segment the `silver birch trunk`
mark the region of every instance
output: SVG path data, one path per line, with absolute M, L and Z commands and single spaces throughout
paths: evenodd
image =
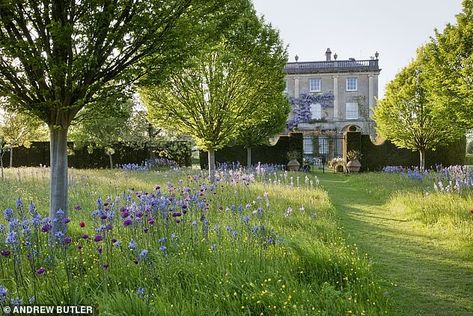
M 110 169 L 113 169 L 113 162 L 112 155 L 111 154 L 107 154 L 109 157 Z
M 3 149 L 0 149 L 0 162 L 1 176 L 2 182 L 4 179 L 4 173 L 3 156 L 4 154 Z
M 252 164 L 252 151 L 251 147 L 247 147 L 247 167 L 250 168 Z
M 54 219 L 58 210 L 61 209 L 67 217 L 68 193 L 68 167 L 67 144 L 67 128 L 54 127 L 50 127 L 50 218 Z M 52 221 L 53 228 L 50 236 L 54 236 L 55 232 L 60 231 L 64 231 L 65 225 L 60 221 Z
M 425 169 L 425 149 L 421 149 L 420 151 L 419 149 L 419 158 L 420 156 L 419 167 L 420 171 L 423 172 Z
M 215 181 L 215 152 L 212 148 L 211 150 L 208 150 L 208 159 L 209 177 L 210 183 L 214 183 Z

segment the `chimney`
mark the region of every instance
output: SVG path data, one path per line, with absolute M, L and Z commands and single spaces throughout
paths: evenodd
M 326 61 L 331 61 L 331 56 L 332 52 L 331 52 L 330 48 L 327 48 L 327 51 L 325 53 L 326 57 Z

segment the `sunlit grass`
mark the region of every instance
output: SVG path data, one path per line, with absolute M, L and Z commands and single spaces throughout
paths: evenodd
M 268 175 L 281 181 L 281 185 L 258 181 L 248 185 L 241 181 L 235 184 L 221 182 L 215 190 L 208 186 L 201 187 L 205 180 L 199 171 L 185 170 L 168 172 L 128 172 L 117 170 L 70 170 L 69 211 L 70 222 L 68 232 L 73 242 L 65 247 L 52 247 L 47 244 L 47 235 L 38 231 L 33 232 L 40 240 L 34 245 L 39 252 L 33 263 L 27 259 L 28 249 L 23 245 L 16 256 L 14 248 L 10 257 L 0 257 L 3 269 L 0 284 L 9 290 L 8 299 L 19 297 L 24 304 L 34 295 L 36 304 L 92 304 L 103 315 L 161 315 L 254 314 L 275 315 L 340 315 L 344 314 L 373 315 L 388 313 L 386 301 L 372 274 L 367 259 L 359 256 L 357 247 L 347 245 L 337 222 L 334 210 L 326 192 L 319 188 L 302 174 L 286 175 Z M 22 197 L 26 210 L 30 201 L 36 202 L 39 213 L 47 216 L 48 204 L 48 170 L 36 168 L 7 170 L 5 182 L 0 182 L 0 208 L 15 207 L 16 197 Z M 155 192 L 155 185 L 160 185 L 160 193 L 178 203 L 189 202 L 189 213 L 178 217 L 179 224 L 172 215 L 176 208 L 160 219 L 161 213 L 144 212 L 142 224 L 135 218 L 129 228 L 122 225 L 120 208 L 127 204 L 128 209 L 141 209 L 140 192 Z M 91 212 L 97 209 L 97 201 L 100 196 L 105 203 L 116 203 L 113 208 L 116 219 L 110 232 L 99 232 L 105 240 L 96 242 L 90 240 L 98 234 L 95 230 L 103 221 L 91 218 Z M 188 197 L 184 190 L 188 187 L 195 194 L 198 198 Z M 0 241 L 1 247 L 11 249 L 5 242 L 5 231 Z M 149 250 L 144 260 L 139 257 L 142 250 Z M 36 270 L 41 266 L 47 271 L 39 276 Z M 136 245 L 136 249 L 128 249 L 132 240 Z M 81 239 L 84 232 L 90 236 L 88 240 Z M 134 200 L 125 202 L 129 193 Z M 85 227 L 79 227 L 79 221 L 85 221 Z M 149 225 L 151 216 L 156 222 Z M 20 260 L 15 268 L 14 260 Z

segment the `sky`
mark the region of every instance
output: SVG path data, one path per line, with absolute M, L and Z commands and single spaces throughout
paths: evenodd
M 294 61 L 295 54 L 299 56 L 299 61 L 310 61 L 325 60 L 325 52 L 327 48 L 331 48 L 332 54 L 337 53 L 339 61 L 352 57 L 356 59 L 370 59 L 378 50 L 379 54 L 379 65 L 382 70 L 379 77 L 379 97 L 383 97 L 385 84 L 393 79 L 398 71 L 408 64 L 415 54 L 417 48 L 428 41 L 434 34 L 435 29 L 443 30 L 447 23 L 455 23 L 455 15 L 462 10 L 461 0 L 314 0 L 252 0 L 258 13 L 280 31 L 281 38 L 288 47 L 289 61 Z

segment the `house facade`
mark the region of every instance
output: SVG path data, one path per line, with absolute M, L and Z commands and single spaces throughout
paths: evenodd
M 380 71 L 377 52 L 374 56 L 367 60 L 356 60 L 352 58 L 345 60 L 337 60 L 337 54 L 332 56 L 332 52 L 327 48 L 324 61 L 300 62 L 296 55 L 296 62 L 289 62 L 285 67 L 286 79 L 286 92 L 291 102 L 293 109 L 289 117 L 288 125 L 290 129 L 299 131 L 304 134 L 304 158 L 322 157 L 329 159 L 342 156 L 342 135 L 346 130 L 359 131 L 363 134 L 374 135 L 374 123 L 372 119 L 373 110 L 376 105 L 378 94 L 378 78 Z

